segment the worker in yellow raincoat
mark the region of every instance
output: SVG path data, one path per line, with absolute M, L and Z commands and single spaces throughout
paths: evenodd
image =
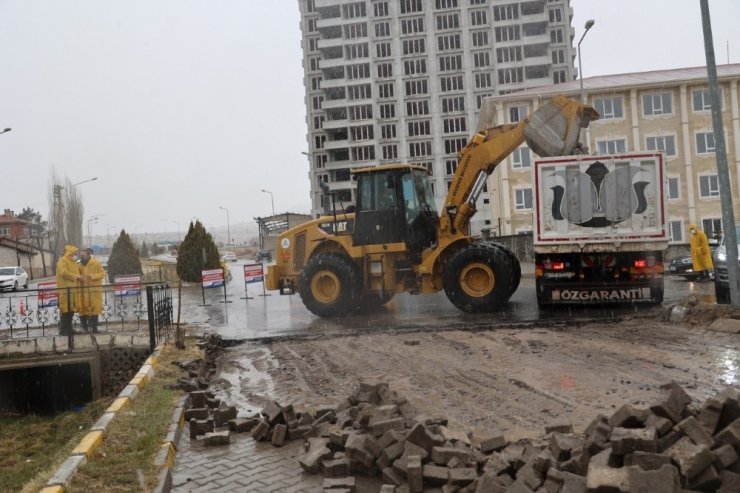
M 710 280 L 710 271 L 713 271 L 713 265 L 712 256 L 707 237 L 705 233 L 698 229 L 694 223 L 689 226 L 692 265 L 693 271 L 699 274 L 701 280 Z
M 80 252 L 80 272 L 83 278 L 80 300 L 78 307 L 82 326 L 85 331 L 98 333 L 98 316 L 102 313 L 103 299 L 103 289 L 102 287 L 106 274 L 99 260 L 93 256 L 93 249 L 87 248 Z
M 65 245 L 65 253 L 58 261 L 56 267 L 56 276 L 58 299 L 58 306 L 60 314 L 60 335 L 69 335 L 73 333 L 72 320 L 77 307 L 78 287 L 83 279 L 78 265 L 76 261 L 78 253 L 78 248 L 73 245 Z

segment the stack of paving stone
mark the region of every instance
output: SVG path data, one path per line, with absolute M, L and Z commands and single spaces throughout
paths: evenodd
M 551 426 L 541 440 L 508 443 L 500 432 L 472 438 L 448 428 L 446 419 L 420 416 L 408 402 L 383 383 L 364 383 L 344 402 L 335 408 L 321 410 L 312 416 L 294 413 L 292 406 L 283 407 L 273 402 L 265 408 L 252 432 L 255 439 L 270 439 L 281 444 L 287 432 L 288 439 L 306 438 L 306 451 L 299 459 L 300 466 L 309 473 L 322 473 L 325 477 L 324 493 L 354 492 L 356 474 L 381 476 L 384 484 L 382 492 L 406 493 L 429 492 L 493 493 L 662 492 L 717 491 L 740 492 L 740 395 L 737 389 L 728 389 L 709 399 L 699 408 L 692 407 L 691 399 L 679 385 L 673 382 L 660 387 L 660 396 L 649 409 L 637 409 L 626 403 L 610 417 L 599 416 L 589 424 L 583 434 L 573 434 L 571 425 Z

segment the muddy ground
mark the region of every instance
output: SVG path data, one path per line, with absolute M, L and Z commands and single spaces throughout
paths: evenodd
M 248 342 L 226 350 L 220 359 L 220 373 L 216 385 L 241 411 L 258 410 L 271 397 L 283 404 L 293 403 L 299 410 L 335 405 L 348 396 L 360 379 L 379 379 L 389 382 L 391 388 L 403 395 L 421 412 L 431 416 L 448 416 L 451 426 L 462 431 L 502 430 L 508 440 L 541 436 L 548 425 L 571 423 L 580 432 L 598 412 L 609 415 L 624 402 L 646 407 L 658 394 L 658 385 L 675 379 L 698 401 L 714 394 L 726 385 L 740 384 L 740 335 L 708 331 L 705 326 L 718 315 L 712 305 L 693 307 L 690 319 L 683 323 L 662 322 L 659 311 L 650 315 L 596 323 L 574 322 L 470 331 L 386 332 L 304 340 L 289 340 L 267 343 Z

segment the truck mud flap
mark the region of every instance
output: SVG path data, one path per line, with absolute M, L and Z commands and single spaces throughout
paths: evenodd
M 663 295 L 662 286 L 651 285 L 609 286 L 548 286 L 538 286 L 538 304 L 607 304 L 630 303 L 662 303 Z

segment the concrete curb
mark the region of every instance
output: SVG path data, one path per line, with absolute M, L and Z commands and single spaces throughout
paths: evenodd
M 159 451 L 155 457 L 154 463 L 160 470 L 156 487 L 153 489 L 153 493 L 169 493 L 172 487 L 172 471 L 174 467 L 178 444 L 181 437 L 185 422 L 185 410 L 188 406 L 190 397 L 188 392 L 180 401 L 173 413 L 167 435 L 163 441 Z
M 137 373 L 121 392 L 116 400 L 108 407 L 104 413 L 92 427 L 90 431 L 73 450 L 68 458 L 57 470 L 40 493 L 63 493 L 80 465 L 84 465 L 93 455 L 95 451 L 103 442 L 107 428 L 117 414 L 127 407 L 140 391 L 151 379 L 157 364 L 162 345 L 161 343 L 148 358 Z

